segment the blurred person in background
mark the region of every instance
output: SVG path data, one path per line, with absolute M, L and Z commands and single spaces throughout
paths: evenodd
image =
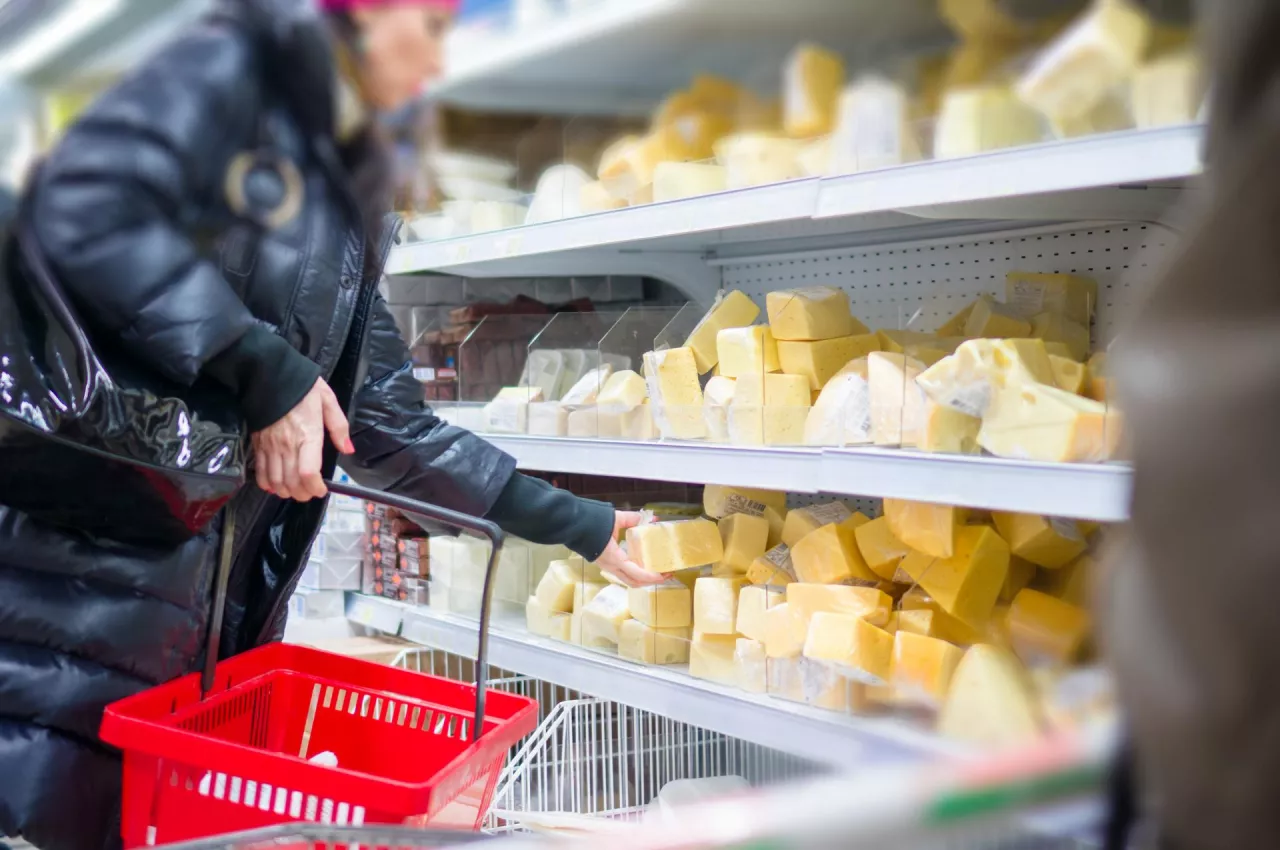
M 324 512 L 324 480 L 340 451 L 344 468 L 360 483 L 487 518 L 533 542 L 562 544 L 630 583 L 653 583 L 617 546 L 616 534 L 639 519 L 516 473 L 514 460 L 470 433 L 445 424 L 426 407 L 407 349 L 377 288 L 395 230 L 386 221 L 389 174 L 374 115 L 406 105 L 440 72 L 441 42 L 457 0 L 225 0 L 214 13 L 93 104 L 35 174 L 25 209 L 38 242 L 91 331 L 173 381 L 214 380 L 235 394 L 253 439 L 257 487 L 245 486 L 226 510 L 235 512 L 234 558 L 221 646 L 225 657 L 281 638 L 287 605 Z M 120 843 L 121 761 L 96 739 L 104 705 L 200 668 L 209 624 L 221 519 L 174 551 L 128 545 L 38 523 L 5 506 L 0 492 L 0 835 L 23 836 L 44 850 L 96 850 Z M 111 487 L 110 481 L 68 481 L 68 487 Z
M 1118 341 L 1113 360 L 1135 452 L 1135 484 L 1129 540 L 1114 556 L 1099 601 L 1109 657 L 1114 666 L 1135 746 L 1138 800 L 1151 802 L 1161 847 L 1171 850 L 1224 850 L 1280 847 L 1280 644 L 1272 630 L 1277 621 L 1274 589 L 1280 569 L 1280 214 L 1280 4 L 1271 0 L 1201 3 L 1210 64 L 1211 102 L 1207 140 L 1204 197 L 1194 199 L 1183 238 L 1133 324 Z

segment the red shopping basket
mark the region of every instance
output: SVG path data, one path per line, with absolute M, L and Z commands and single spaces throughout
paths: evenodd
M 482 533 L 493 541 L 482 609 L 475 684 L 467 684 L 295 646 L 273 645 L 257 649 L 109 706 L 105 714 L 100 737 L 124 752 L 122 834 L 126 848 L 190 840 L 277 824 L 304 821 L 338 825 L 443 823 L 475 830 L 487 810 L 508 750 L 537 726 L 537 704 L 529 698 L 485 690 L 489 590 L 504 535 L 494 525 L 428 505 L 346 485 L 330 485 L 334 491 L 389 504 L 413 513 Z M 225 529 L 213 620 L 221 618 L 232 529 Z M 336 755 L 337 768 L 311 763 L 308 759 L 326 751 Z M 217 659 L 217 627 L 211 628 L 209 658 Z

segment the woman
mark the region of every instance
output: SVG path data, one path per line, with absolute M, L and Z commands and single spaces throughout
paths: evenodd
M 517 474 L 511 458 L 465 431 L 444 424 L 425 407 L 407 350 L 376 287 L 395 231 L 382 223 L 385 167 L 370 121 L 373 113 L 406 105 L 439 70 L 440 43 L 454 0 L 312 3 L 308 0 L 226 0 L 218 11 L 99 100 L 68 133 L 34 179 L 31 213 L 37 239 L 98 341 L 116 341 L 137 360 L 182 383 L 215 380 L 235 394 L 253 437 L 257 487 L 246 486 L 231 504 L 237 530 L 222 647 L 228 655 L 280 638 L 285 609 L 324 511 L 324 481 L 340 451 L 343 465 L 360 483 L 492 519 L 512 533 L 537 542 L 562 543 L 632 584 L 652 581 L 614 543 L 616 533 L 639 519 Z M 44 850 L 88 850 L 119 842 L 121 762 L 95 737 L 105 704 L 199 668 L 206 639 L 220 521 L 175 551 L 143 548 L 41 525 L 0 504 L 0 835 L 22 835 Z M 67 486 L 108 488 L 111 482 L 75 481 Z

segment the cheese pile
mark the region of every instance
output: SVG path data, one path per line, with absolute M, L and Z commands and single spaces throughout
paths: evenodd
M 667 578 L 663 584 L 633 590 L 615 584 L 578 558 L 554 562 L 527 603 L 529 632 L 612 652 L 645 665 L 687 665 L 691 676 L 837 711 L 862 713 L 907 708 L 933 711 L 944 734 L 985 744 L 1015 744 L 1056 726 L 1080 722 L 1085 711 L 1069 707 L 1064 681 L 1091 652 L 1092 624 L 1085 608 L 1095 570 L 1090 538 L 1098 529 L 1093 524 L 1027 514 L 975 511 L 946 505 L 886 499 L 882 516 L 872 519 L 838 501 L 787 511 L 784 493 L 711 485 L 705 489 L 702 517 L 650 523 L 627 531 L 627 549 L 638 564 Z

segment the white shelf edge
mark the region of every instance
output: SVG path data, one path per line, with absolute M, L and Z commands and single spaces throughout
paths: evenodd
M 640 665 L 609 655 L 550 640 L 496 624 L 490 629 L 490 664 L 512 672 L 547 681 L 599 698 L 607 699 L 821 763 L 844 768 L 879 761 L 930 758 L 963 752 L 932 734 L 896 718 L 857 718 L 761 695 L 756 695 L 693 678 L 678 670 Z M 407 641 L 469 658 L 475 657 L 478 632 L 475 620 L 383 599 L 347 592 L 347 614 L 353 622 L 403 637 Z
M 885 449 L 753 448 L 711 444 L 594 440 L 496 435 L 480 435 L 515 458 L 520 468 L 531 471 L 621 476 L 651 480 L 752 487 L 802 493 L 901 498 L 989 509 L 1012 510 L 1104 522 L 1127 521 L 1133 471 L 1127 465 L 1052 464 Z

